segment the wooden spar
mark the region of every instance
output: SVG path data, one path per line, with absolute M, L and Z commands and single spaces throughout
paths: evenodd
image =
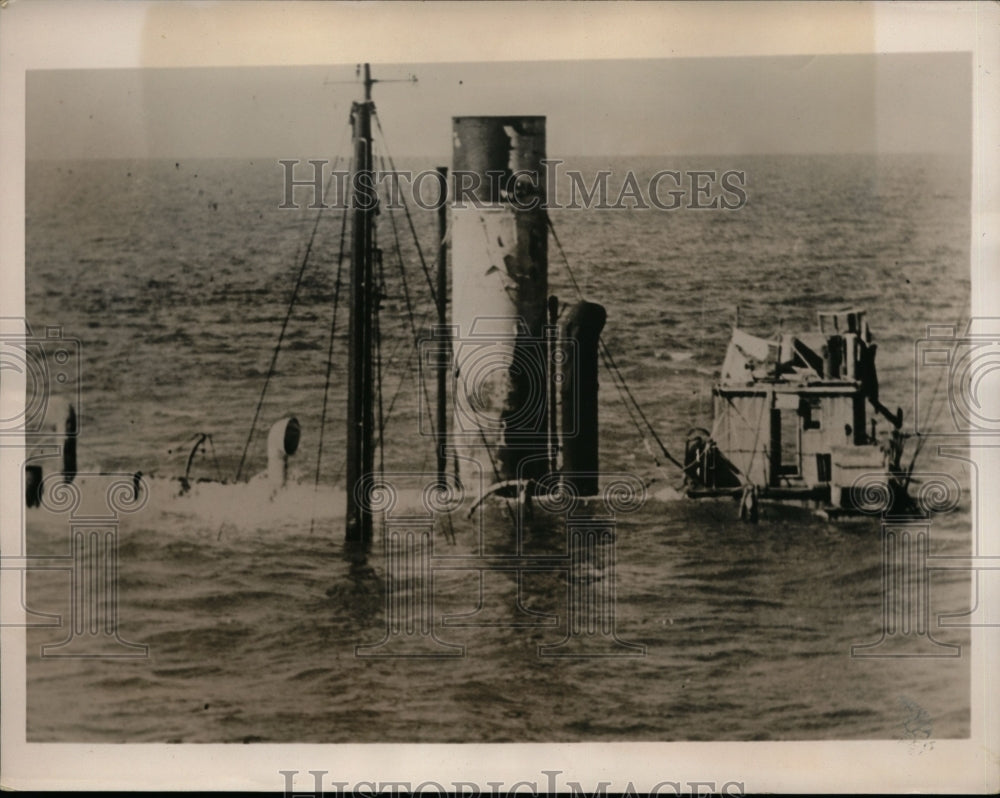
M 440 329 L 444 328 L 447 322 L 447 246 L 446 242 L 447 230 L 447 203 L 448 167 L 440 166 L 436 168 L 440 178 L 441 193 L 438 214 L 438 233 L 439 243 L 436 281 L 438 324 Z M 447 477 L 446 473 L 447 465 L 446 447 L 447 435 L 447 388 L 448 370 L 440 367 L 437 371 L 437 472 L 439 484 L 445 485 Z
M 372 538 L 372 513 L 362 480 L 374 470 L 373 431 L 374 427 L 373 322 L 375 300 L 373 288 L 373 231 L 377 200 L 372 164 L 371 116 L 372 112 L 370 66 L 366 63 L 363 68 L 364 100 L 352 105 L 354 171 L 352 186 L 352 229 L 350 275 L 350 315 L 349 330 L 347 436 L 345 541 L 368 546 Z

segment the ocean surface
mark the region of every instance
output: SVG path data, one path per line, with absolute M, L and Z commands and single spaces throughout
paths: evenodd
M 454 555 L 506 553 L 511 544 L 511 511 L 504 503 L 439 519 L 418 556 L 433 554 L 433 623 L 442 658 L 358 657 L 355 648 L 383 640 L 391 615 L 386 600 L 416 599 L 419 585 L 389 579 L 380 531 L 365 567 L 349 562 L 343 548 L 346 287 L 340 296 L 325 425 L 322 419 L 341 227 L 340 211 L 323 213 L 238 485 L 233 483 L 316 216 L 310 209 L 280 210 L 284 178 L 276 160 L 37 161 L 27 164 L 27 315 L 35 333 L 55 324 L 80 341 L 79 464 L 84 502 L 101 501 L 111 473 L 144 472 L 146 506 L 118 520 L 118 632 L 122 640 L 149 647 L 143 658 L 63 658 L 40 654 L 69 635 L 66 624 L 28 629 L 27 738 L 37 742 L 519 742 L 954 738 L 968 736 L 970 719 L 969 633 L 960 627 L 938 627 L 937 615 L 970 609 L 968 572 L 935 572 L 931 584 L 931 634 L 960 657 L 852 658 L 851 646 L 878 641 L 882 631 L 882 551 L 877 518 L 825 523 L 803 508 L 764 506 L 759 525 L 740 524 L 733 502 L 682 500 L 678 472 L 652 461 L 607 372 L 600 379 L 600 444 L 603 470 L 636 474 L 650 484 L 642 508 L 616 517 L 613 539 L 573 569 L 457 571 L 437 567 Z M 711 391 L 738 308 L 743 329 L 761 335 L 814 328 L 817 309 L 863 307 L 877 340 L 882 402 L 914 419 L 914 395 L 927 396 L 929 375 L 914 368 L 914 346 L 930 324 L 959 324 L 969 315 L 969 165 L 932 156 L 568 158 L 565 169 L 635 171 L 642 185 L 659 169 L 745 171 L 748 202 L 741 210 L 557 210 L 551 217 L 578 283 L 609 311 L 604 337 L 635 396 L 668 449 L 679 457 L 688 429 L 711 424 Z M 432 319 L 429 291 L 403 214 L 384 211 L 379 220 L 386 288 L 382 322 L 386 472 L 432 471 L 434 446 L 419 432 L 422 409 L 406 296 L 422 331 Z M 581 595 L 613 596 L 615 640 L 600 657 L 539 656 L 568 636 L 571 603 Z M 956 511 L 931 519 L 930 554 L 962 554 L 971 551 L 969 476 L 958 461 L 936 457 L 927 446 L 918 470 L 953 473 L 964 489 Z M 292 463 L 294 484 L 277 496 L 247 478 L 264 471 L 267 427 L 289 413 L 301 420 L 304 439 Z M 25 509 L 25 552 L 35 556 L 69 553 L 68 514 Z M 25 592 L 30 610 L 69 617 L 70 573 L 31 571 Z M 524 527 L 525 552 L 566 555 L 565 517 L 541 512 Z M 558 247 L 549 241 L 549 290 L 568 302 L 576 296 Z M 414 222 L 428 267 L 435 259 L 435 213 L 415 210 Z M 198 432 L 212 436 L 190 465 L 194 486 L 181 497 L 178 482 Z M 454 625 L 480 605 L 494 625 Z M 393 220 L 404 243 L 405 287 L 394 250 Z

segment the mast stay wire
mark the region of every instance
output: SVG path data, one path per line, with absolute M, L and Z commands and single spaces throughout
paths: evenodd
M 438 300 L 433 280 L 426 262 L 409 209 L 405 196 L 405 192 L 400 192 L 400 196 L 405 213 L 425 278 L 426 278 L 431 297 L 436 306 Z M 397 173 L 396 167 L 389 148 L 378 114 L 374 112 L 373 116 L 381 139 L 381 143 L 389 162 L 390 167 L 393 173 Z
M 323 211 L 328 208 L 324 205 L 317 212 L 310 236 L 297 274 L 294 286 L 265 378 L 264 384 L 261 391 L 236 473 L 235 481 L 239 482 L 243 472 L 249 450 L 270 382 L 276 372 L 276 364 L 303 280 L 318 230 Z M 339 153 L 335 160 L 324 190 L 324 196 L 329 191 L 340 157 Z
M 622 372 L 604 339 L 602 334 L 599 338 L 599 350 L 603 361 L 609 372 L 633 423 L 644 438 L 651 436 L 666 459 L 684 472 L 684 465 L 668 451 L 628 385 Z M 584 300 L 585 296 L 574 274 L 568 257 L 553 224 L 550 216 L 546 213 L 546 221 L 566 268 L 570 281 L 580 300 Z
M 926 414 L 931 419 L 927 428 L 931 430 L 936 429 L 941 416 L 948 404 L 947 400 L 938 404 L 938 399 L 941 393 L 942 386 L 947 369 L 940 369 L 930 401 L 927 407 Z M 918 438 L 912 458 L 905 472 L 904 490 L 907 490 L 913 478 L 913 473 L 920 455 L 929 437 L 915 430 L 914 437 Z M 957 329 L 965 327 L 964 320 L 960 319 Z M 914 409 L 915 415 L 918 409 L 915 405 Z M 919 398 L 915 396 L 915 403 Z M 931 416 L 931 409 L 935 411 Z
M 423 274 L 427 283 L 432 302 L 432 309 L 436 308 L 443 297 L 439 300 L 432 276 L 426 262 L 404 192 L 400 192 L 403 208 L 414 243 Z M 419 337 L 416 328 L 405 275 L 405 271 L 395 218 L 390 207 L 389 217 L 393 230 L 404 289 L 408 315 L 414 340 L 414 352 L 419 344 Z M 437 440 L 435 425 L 427 390 L 423 369 L 419 369 L 420 373 L 421 390 L 424 394 L 431 436 Z M 387 157 L 391 171 L 397 173 L 395 162 L 390 152 L 384 131 L 377 113 L 374 117 L 380 137 L 380 143 L 385 152 L 383 160 Z M 498 474 L 496 461 L 484 438 L 484 445 L 495 474 Z M 454 541 L 454 532 L 451 528 L 451 517 L 448 513 L 450 534 L 446 533 L 450 541 Z M 516 519 L 508 506 L 512 522 L 516 528 Z M 425 322 L 430 311 L 425 314 L 421 322 Z
M 414 310 L 406 274 L 405 264 L 403 259 L 399 234 L 394 215 L 390 209 L 388 214 L 393 234 L 404 297 L 407 313 L 407 317 L 412 337 L 414 351 L 418 349 L 420 339 L 416 323 Z M 436 430 L 429 397 L 423 371 L 417 364 L 420 382 L 420 388 L 423 394 L 425 407 L 428 416 L 429 428 L 432 438 L 436 439 Z M 414 241 L 419 251 L 419 244 L 416 238 L 415 231 L 410 228 L 414 235 Z M 380 424 L 380 439 L 384 429 Z M 380 157 L 384 167 L 384 157 Z
M 377 398 L 378 424 L 379 436 L 375 446 L 378 452 L 379 461 L 378 466 L 378 475 L 384 474 L 384 430 L 386 421 L 383 406 L 381 326 L 380 317 L 381 302 L 385 295 L 385 287 L 383 261 L 381 250 L 375 247 L 375 258 L 378 272 L 375 293 L 374 311 L 372 321 L 373 326 L 374 360 L 374 381 Z
M 381 436 L 392 415 L 397 400 L 406 381 L 408 369 L 417 350 L 416 342 L 419 340 L 417 334 L 416 313 L 413 308 L 413 303 L 409 289 L 409 284 L 405 269 L 405 263 L 402 257 L 400 238 L 394 215 L 387 206 L 389 220 L 393 231 L 404 296 L 411 332 L 413 336 L 414 346 L 408 347 L 408 353 L 406 361 L 403 366 L 403 373 L 384 413 L 384 417 L 379 426 L 379 438 L 376 444 L 381 446 Z M 402 346 L 404 338 L 398 338 L 390 353 L 388 361 L 385 365 L 383 372 L 391 369 Z M 428 415 L 431 406 L 426 393 L 426 385 L 422 383 Z M 343 464 L 338 470 L 333 481 L 338 481 L 343 471 Z M 424 312 L 421 318 L 421 324 L 425 322 L 432 309 Z M 384 156 L 379 155 L 379 159 L 384 163 Z M 434 419 L 430 416 L 432 426 Z
M 345 196 L 344 210 L 342 216 L 333 303 L 333 310 L 328 340 L 326 370 L 320 424 L 314 481 L 313 504 L 310 521 L 310 534 L 312 534 L 315 523 L 315 508 L 316 494 L 318 490 L 321 468 L 331 379 L 333 363 L 333 356 L 339 301 L 342 284 L 342 275 L 346 236 L 347 217 L 350 203 Z
M 386 208 L 392 231 L 409 326 L 412 336 L 412 346 L 409 351 L 399 383 L 390 401 L 388 410 L 383 413 L 381 382 L 381 371 L 379 375 L 379 435 L 377 444 L 381 453 L 384 449 L 384 432 L 406 378 L 414 356 L 419 352 L 420 338 L 403 255 L 401 242 L 394 209 L 391 204 Z M 421 327 L 425 324 L 431 311 L 436 309 L 438 301 L 422 252 L 416 230 L 404 199 L 404 207 L 410 230 L 431 294 L 432 304 L 430 309 L 425 311 L 420 321 Z M 437 440 L 436 426 L 423 370 L 418 362 L 418 374 L 432 440 Z M 379 153 L 379 161 L 384 171 L 387 155 L 390 167 L 395 172 L 395 165 L 390 154 L 377 115 L 376 117 L 377 126 L 382 136 L 380 143 L 386 154 Z M 450 543 L 454 543 L 455 537 L 450 514 L 447 514 L 448 525 L 445 534 Z M 390 357 L 390 366 L 399 347 L 398 343 Z M 380 278 L 384 285 L 384 275 L 380 273 Z M 378 265 L 382 269 L 381 258 Z M 423 463 L 426 464 L 426 452 Z

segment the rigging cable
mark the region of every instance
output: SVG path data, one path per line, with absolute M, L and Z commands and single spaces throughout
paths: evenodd
M 378 280 L 375 291 L 374 311 L 372 315 L 374 346 L 374 378 L 377 397 L 379 438 L 376 444 L 379 456 L 379 462 L 378 471 L 379 475 L 384 474 L 384 432 L 386 420 L 383 408 L 381 347 L 380 309 L 382 299 L 385 294 L 383 260 L 381 250 L 376 247 L 375 252 L 378 274 Z
M 283 320 L 277 342 L 274 349 L 265 380 L 255 411 L 237 470 L 235 480 L 240 480 L 246 461 L 249 449 L 270 382 L 276 371 L 276 365 L 283 341 L 303 279 L 318 229 L 319 223 L 326 206 L 322 206 L 317 213 L 310 237 L 300 265 L 286 314 Z M 337 156 L 326 185 L 325 191 L 329 191 L 339 157 Z
M 385 412 L 384 419 L 380 421 L 378 442 L 381 447 L 383 433 L 385 425 L 391 416 L 398 398 L 406 381 L 414 355 L 418 352 L 416 337 L 416 328 L 413 318 L 404 261 L 402 257 L 399 235 L 394 216 L 390 208 L 389 217 L 393 232 L 394 240 L 405 298 L 415 343 L 409 350 L 406 361 L 403 366 L 403 372 Z M 421 386 L 433 435 L 434 424 L 426 383 L 423 379 L 423 370 L 418 367 L 420 378 Z M 454 545 L 455 540 L 454 529 L 450 513 L 448 513 L 445 534 L 448 541 Z M 427 320 L 428 310 L 421 320 L 422 325 Z M 395 355 L 396 347 L 390 357 L 390 367 Z M 426 463 L 426 454 L 421 471 Z
M 310 535 L 313 530 L 315 522 L 315 494 L 318 489 L 320 475 L 331 378 L 333 362 L 333 352 L 340 294 L 342 285 L 342 273 L 345 247 L 347 218 L 350 203 L 345 196 L 344 211 L 342 217 L 333 302 L 333 311 L 329 334 L 327 353 L 326 371 L 322 404 L 314 484 L 314 502 L 310 522 Z
M 647 434 L 651 436 L 659 447 L 663 455 L 673 464 L 683 471 L 685 467 L 668 451 L 626 382 L 624 377 L 604 339 L 603 334 L 599 338 L 599 348 L 602 359 L 611 374 L 624 404 L 629 410 L 629 414 L 639 433 L 645 438 Z M 546 213 L 546 222 L 566 267 L 569 278 L 580 299 L 584 300 L 584 294 L 573 272 L 568 258 L 552 222 L 550 217 Z M 645 432 L 636 419 L 636 415 L 641 419 L 645 426 Z M 635 413 L 630 408 L 630 401 Z
M 390 207 L 388 216 L 393 233 L 405 303 L 407 311 L 408 320 L 413 338 L 414 346 L 412 351 L 416 351 L 419 346 L 419 338 L 407 279 L 398 230 L 393 212 Z M 423 369 L 418 369 L 421 391 L 424 397 L 424 403 L 428 414 L 429 428 L 432 438 L 436 439 L 436 431 L 429 397 L 427 393 L 426 383 L 423 378 Z M 414 242 L 416 240 L 414 231 Z
M 420 338 L 417 329 L 408 283 L 397 224 L 392 203 L 387 206 L 389 219 L 393 234 L 408 320 L 413 338 L 414 345 L 408 356 L 403 375 L 390 403 L 386 421 L 391 413 L 405 380 L 405 370 L 408 369 L 413 356 L 418 351 Z M 430 291 L 432 303 L 431 309 L 425 312 L 421 320 L 421 324 L 425 323 L 430 312 L 437 308 L 438 298 L 434 286 L 405 197 L 401 194 L 403 207 L 425 279 Z M 424 397 L 424 404 L 427 412 L 430 435 L 433 439 L 437 439 L 435 421 L 423 370 L 418 364 L 421 391 Z M 376 114 L 376 124 L 380 133 L 382 146 L 385 150 L 385 156 L 379 155 L 384 172 L 386 158 L 388 158 L 390 169 L 395 173 L 396 167 L 388 147 L 379 119 Z M 494 473 L 499 481 L 499 473 L 496 461 L 484 438 L 483 443 L 490 460 Z M 445 533 L 449 541 L 454 542 L 454 532 L 450 513 L 447 514 L 448 528 Z M 508 507 L 512 522 L 516 528 L 517 521 L 512 510 Z M 380 424 L 380 443 L 382 434 L 382 428 Z M 423 462 L 426 464 L 426 451 Z M 457 458 L 455 464 L 457 477 Z
M 425 277 L 429 288 L 432 299 L 436 307 L 437 297 L 433 280 L 423 254 L 405 196 L 405 192 L 400 192 L 400 196 L 421 265 Z M 399 174 L 396 169 L 395 164 L 388 147 L 384 132 L 377 114 L 373 114 L 381 139 L 382 146 L 385 150 L 393 174 Z
M 927 426 L 928 431 L 933 431 L 936 427 L 944 408 L 948 405 L 947 401 L 943 402 L 935 408 L 941 391 L 942 383 L 948 369 L 941 369 L 924 417 L 930 417 L 930 422 Z M 918 438 L 912 458 L 906 472 L 904 490 L 908 490 L 917 461 L 927 440 L 928 436 L 917 431 L 915 426 L 915 437 Z M 920 397 L 915 395 L 914 417 L 918 411 L 916 404 Z M 960 329 L 965 325 L 961 319 L 955 329 Z M 931 416 L 931 408 L 935 409 L 935 414 Z

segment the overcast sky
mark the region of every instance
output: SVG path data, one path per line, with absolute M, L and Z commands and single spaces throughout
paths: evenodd
M 373 76 L 387 80 L 416 75 L 418 82 L 376 84 L 374 96 L 391 153 L 449 157 L 451 116 L 490 114 L 546 115 L 549 156 L 881 152 L 942 152 L 966 155 L 971 145 L 971 56 L 966 53 L 805 56 L 528 63 L 373 65 Z M 331 157 L 341 150 L 351 102 L 360 92 L 353 65 L 292 67 L 31 71 L 27 79 L 27 156 L 31 158 L 144 157 Z

